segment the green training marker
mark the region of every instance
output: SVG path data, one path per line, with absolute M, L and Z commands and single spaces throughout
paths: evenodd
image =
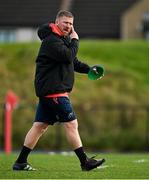
M 91 68 L 88 73 L 88 78 L 91 80 L 96 80 L 101 79 L 104 75 L 104 71 L 105 73 L 104 67 L 99 65 L 96 65 L 92 67 Z

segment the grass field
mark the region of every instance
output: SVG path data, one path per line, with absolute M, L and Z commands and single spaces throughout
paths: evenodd
M 110 154 L 106 153 L 99 156 L 106 158 L 106 163 L 99 168 L 88 172 L 81 172 L 79 164 L 77 158 L 73 155 L 67 155 L 57 154 L 53 155 L 36 153 L 32 153 L 29 160 L 33 166 L 38 169 L 38 171 L 28 172 L 16 172 L 12 171 L 11 167 L 13 163 L 17 156 L 17 154 L 6 155 L 2 153 L 0 155 L 0 179 L 149 179 L 149 154 Z

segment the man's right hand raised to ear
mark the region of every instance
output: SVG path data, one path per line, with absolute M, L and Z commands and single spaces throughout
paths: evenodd
M 79 40 L 79 36 L 78 35 L 74 29 L 74 27 L 72 27 L 72 30 L 70 36 L 71 39 L 75 38 L 75 39 Z

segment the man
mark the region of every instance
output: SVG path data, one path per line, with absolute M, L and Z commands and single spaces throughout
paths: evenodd
M 13 166 L 13 170 L 36 170 L 27 162 L 27 158 L 29 154 L 33 149 L 41 136 L 47 129 L 49 125 L 52 125 L 57 122 L 60 122 L 64 127 L 67 139 L 69 143 L 79 159 L 80 160 L 81 168 L 86 171 L 93 169 L 101 165 L 105 161 L 104 159 L 96 160 L 92 158 L 88 158 L 83 149 L 83 147 L 78 130 L 78 124 L 77 119 L 69 99 L 68 94 L 72 90 L 74 81 L 74 71 L 87 74 L 91 68 L 87 64 L 80 62 L 76 57 L 78 49 L 79 38 L 73 27 L 73 22 L 74 18 L 71 12 L 65 11 L 61 11 L 57 13 L 55 24 L 51 23 L 41 26 L 38 31 L 38 34 L 42 42 L 36 61 L 35 88 L 36 94 L 39 98 L 39 102 L 36 114 L 35 120 L 32 127 L 27 134 L 24 143 L 24 145 L 16 161 Z

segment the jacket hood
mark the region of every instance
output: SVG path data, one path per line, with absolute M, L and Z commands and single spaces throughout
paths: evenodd
M 42 40 L 49 36 L 52 32 L 52 29 L 50 28 L 48 23 L 45 23 L 47 24 L 43 24 L 43 25 L 39 27 L 37 34 L 38 32 L 38 38 L 39 36 L 40 40 Z
M 40 39 L 41 40 L 42 40 L 49 36 L 52 32 L 60 36 L 63 36 L 63 34 L 59 28 L 53 23 L 45 23 L 47 24 L 43 24 L 43 25 L 39 27 L 38 31 L 38 35 Z

